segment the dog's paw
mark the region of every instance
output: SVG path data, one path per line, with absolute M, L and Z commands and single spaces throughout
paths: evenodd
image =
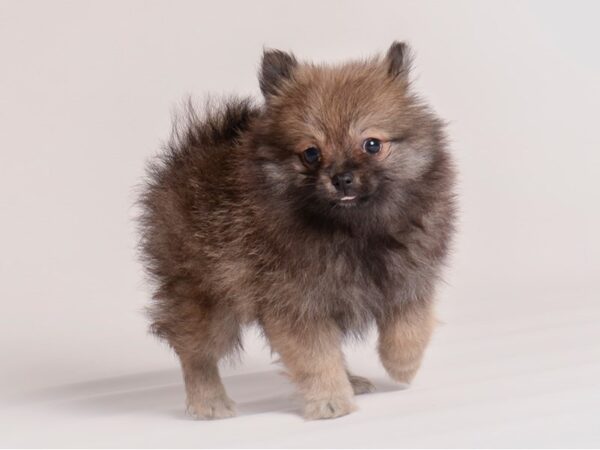
M 420 366 L 420 361 L 416 361 L 414 362 L 401 364 L 397 363 L 393 364 L 389 362 L 383 364 L 391 378 L 397 382 L 407 388 L 411 383 L 417 372 Z
M 358 395 L 372 392 L 375 390 L 375 386 L 367 378 L 355 375 L 349 375 L 348 377 L 355 395 Z
M 230 398 L 225 395 L 221 396 L 187 403 L 186 411 L 190 417 L 199 420 L 210 420 L 234 417 L 236 415 L 235 404 Z
M 351 397 L 342 396 L 338 396 L 327 399 L 315 400 L 311 400 L 306 403 L 304 409 L 304 417 L 309 420 L 326 419 L 334 418 L 346 415 L 356 410 L 356 406 L 353 402 Z

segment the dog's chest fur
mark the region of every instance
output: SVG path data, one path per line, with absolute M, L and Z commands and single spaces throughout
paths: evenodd
M 380 319 L 391 303 L 409 300 L 414 291 L 415 275 L 410 248 L 396 238 L 390 237 L 356 237 L 340 235 L 310 239 L 276 239 L 266 234 L 260 242 L 253 241 L 252 246 L 246 248 L 240 241 L 240 253 L 221 260 L 220 270 L 226 270 L 229 289 L 228 296 L 235 298 L 239 308 L 249 312 L 248 320 L 259 319 L 265 314 L 279 313 L 300 322 L 328 318 L 336 321 L 345 333 L 361 333 L 373 319 Z

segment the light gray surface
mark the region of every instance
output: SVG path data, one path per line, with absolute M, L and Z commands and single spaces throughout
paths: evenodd
M 0 446 L 266 446 L 374 447 L 431 446 L 599 446 L 600 388 L 600 136 L 597 131 L 600 100 L 600 33 L 596 25 L 598 2 L 239 2 L 4 2 L 0 2 L 0 254 L 0 355 Z M 306 424 L 299 416 L 293 392 L 254 330 L 249 331 L 243 365 L 224 368 L 225 382 L 240 409 L 239 418 L 217 422 L 193 422 L 183 415 L 183 392 L 177 363 L 166 348 L 147 335 L 142 309 L 149 294 L 134 256 L 133 201 L 144 163 L 169 133 L 171 108 L 186 94 L 224 93 L 259 94 L 255 74 L 262 45 L 294 50 L 300 58 L 337 61 L 385 50 L 393 39 L 408 39 L 417 51 L 415 84 L 448 122 L 452 144 L 461 172 L 461 223 L 454 256 L 440 295 L 440 326 L 414 387 L 397 391 L 377 361 L 372 342 L 348 347 L 349 362 L 357 373 L 373 377 L 379 392 L 358 399 L 359 412 L 337 420 Z

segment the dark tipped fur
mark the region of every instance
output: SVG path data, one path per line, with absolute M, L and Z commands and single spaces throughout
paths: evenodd
M 408 88 L 409 50 L 405 44 L 394 43 L 384 58 L 332 67 L 298 63 L 295 56 L 274 50 L 265 53 L 260 74 L 260 87 L 269 101 L 258 107 L 249 99 L 226 100 L 219 108 L 209 108 L 201 118 L 189 107 L 186 125 L 177 128 L 169 145 L 158 161 L 150 165 L 147 187 L 142 197 L 141 233 L 144 262 L 157 285 L 151 314 L 153 332 L 166 339 L 182 360 L 190 413 L 201 418 L 233 416 L 233 402 L 228 398 L 218 376 L 217 361 L 240 346 L 240 332 L 243 325 L 257 321 L 304 395 L 306 418 L 335 417 L 352 411 L 352 394 L 369 390 L 368 381 L 347 373 L 339 345 L 345 335 L 360 335 L 374 321 L 380 332 L 379 352 L 386 369 L 397 381 L 409 381 L 415 373 L 433 327 L 433 291 L 448 250 L 454 222 L 453 169 L 445 142 L 442 124 Z M 331 186 L 333 177 L 342 170 L 354 174 L 353 183 L 343 195 Z M 319 146 L 321 159 L 317 167 L 302 162 L 302 150 Z M 382 142 L 380 153 L 366 155 L 361 142 L 374 136 Z

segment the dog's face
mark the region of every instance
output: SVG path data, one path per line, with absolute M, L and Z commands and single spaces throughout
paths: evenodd
M 359 220 L 374 219 L 393 210 L 403 193 L 403 187 L 419 178 L 429 165 L 432 157 L 432 135 L 440 126 L 408 92 L 408 72 L 410 63 L 405 44 L 394 43 L 384 58 L 332 67 L 299 64 L 291 54 L 271 50 L 264 55 L 260 82 L 266 101 L 264 120 L 259 130 L 260 144 L 257 150 L 264 176 L 275 191 L 286 197 L 296 210 L 308 212 L 328 219 Z

